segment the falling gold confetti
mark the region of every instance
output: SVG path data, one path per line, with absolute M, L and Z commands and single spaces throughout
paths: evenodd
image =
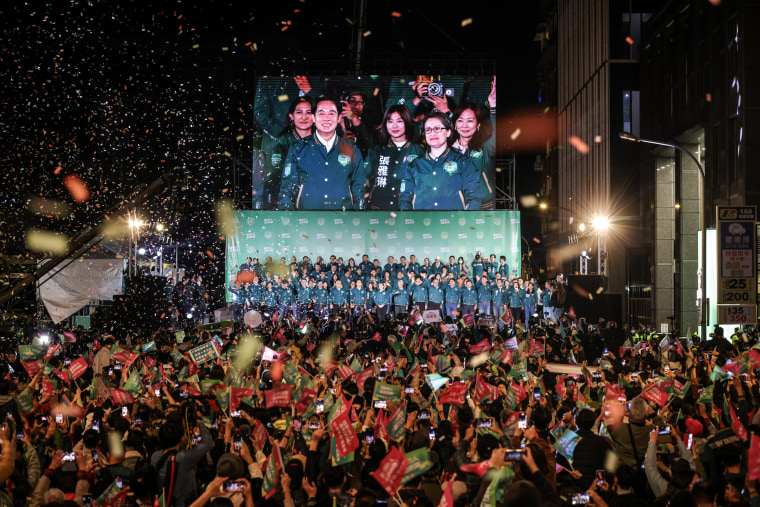
M 27 232 L 26 237 L 26 246 L 31 250 L 39 252 L 49 252 L 55 254 L 62 254 L 66 252 L 68 247 L 68 239 L 65 235 L 42 230 L 32 229 Z
M 567 141 L 578 151 L 583 154 L 587 154 L 590 150 L 587 144 L 578 137 L 576 136 L 570 136 Z
M 75 175 L 68 175 L 63 179 L 63 183 L 76 202 L 81 203 L 87 201 L 90 196 L 90 191 L 81 179 Z
M 511 135 L 510 137 L 513 141 L 517 139 L 520 135 L 521 133 L 521 129 L 519 128 L 517 128 Z
M 472 24 L 473 20 L 472 18 L 466 18 L 461 21 L 461 26 L 463 27 Z

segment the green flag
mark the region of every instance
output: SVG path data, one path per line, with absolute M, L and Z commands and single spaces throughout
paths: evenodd
M 337 441 L 336 437 L 333 435 L 331 438 L 331 446 L 332 466 L 340 466 L 349 463 L 353 462 L 355 458 L 355 451 L 350 452 L 341 458 L 335 458 L 338 456 Z
M 431 459 L 427 448 L 423 447 L 410 452 L 405 455 L 406 458 L 409 462 L 407 466 L 406 471 L 401 481 L 401 485 L 429 470 L 434 465 Z
M 676 391 L 676 395 L 680 398 L 682 398 L 687 395 L 689 391 L 691 388 L 691 381 L 687 381 L 681 388 Z
M 231 390 L 229 386 L 224 388 L 215 390 L 214 395 L 221 410 L 226 412 L 229 406 L 230 400 L 230 394 Z
M 397 441 L 403 439 L 406 435 L 405 431 L 406 415 L 406 405 L 404 402 L 391 417 L 387 425 L 387 431 L 392 440 Z
M 30 413 L 34 408 L 34 399 L 32 395 L 28 394 L 22 394 L 13 397 L 20 411 L 25 414 Z
M 130 375 L 128 379 L 124 385 L 124 389 L 130 392 L 134 395 L 138 394 L 142 390 L 142 386 L 138 372 L 135 370 L 133 370 Z
M 526 379 L 528 375 L 527 360 L 526 358 L 515 365 L 510 371 L 508 375 L 509 377 L 516 378 L 526 377 Z
M 390 401 L 394 402 L 401 401 L 402 394 L 401 387 L 390 384 L 380 382 L 376 382 L 373 394 L 373 401 Z
M 213 387 L 217 385 L 222 384 L 222 382 L 216 379 L 205 379 L 200 382 L 201 393 L 204 395 L 209 395 Z

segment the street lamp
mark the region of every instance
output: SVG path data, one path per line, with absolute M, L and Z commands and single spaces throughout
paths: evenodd
M 706 289 L 706 251 L 707 249 L 704 204 L 706 201 L 705 194 L 706 190 L 705 175 L 704 169 L 700 162 L 691 152 L 676 144 L 667 143 L 639 138 L 627 132 L 619 132 L 619 138 L 626 141 L 637 142 L 667 147 L 675 149 L 685 154 L 692 159 L 699 169 L 701 179 L 702 187 L 701 224 L 702 231 L 701 244 L 701 299 L 700 303 L 701 317 L 701 336 L 702 340 L 706 340 L 707 336 L 707 326 L 706 322 L 707 318 Z

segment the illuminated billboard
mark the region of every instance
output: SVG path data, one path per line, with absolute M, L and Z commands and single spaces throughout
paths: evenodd
M 259 210 L 277 210 L 473 211 L 494 209 L 495 139 L 493 78 L 452 76 L 338 77 L 263 77 L 258 80 L 254 110 L 256 128 L 253 173 L 253 208 Z

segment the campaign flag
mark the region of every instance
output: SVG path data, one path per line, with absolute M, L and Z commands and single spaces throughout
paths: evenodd
M 454 500 L 453 496 L 452 489 L 456 475 L 456 473 L 449 481 L 444 491 L 440 501 L 437 507 L 454 507 Z
M 749 368 L 753 370 L 760 368 L 760 353 L 753 348 L 749 352 L 748 357 L 748 361 L 750 366 Z
M 490 401 L 493 401 L 499 397 L 499 389 L 495 386 L 489 383 L 484 381 L 480 375 L 477 375 L 475 385 L 475 401 L 479 403 L 485 398 L 490 397 Z
M 306 388 L 302 388 L 297 391 L 299 396 L 295 401 L 294 406 L 296 410 L 296 413 L 305 413 L 306 411 L 316 398 L 317 392 L 311 389 Z
M 727 402 L 729 409 L 731 421 L 731 425 L 734 432 L 740 439 L 745 440 L 747 439 L 748 435 L 747 431 L 737 416 L 731 404 Z
M 381 462 L 378 468 L 372 475 L 379 484 L 392 496 L 396 494 L 403 478 L 409 463 L 404 454 L 397 447 L 393 446 L 391 450 Z
M 355 451 L 351 451 L 346 455 L 342 457 L 338 457 L 337 444 L 337 439 L 334 435 L 330 437 L 331 441 L 331 460 L 333 466 L 341 466 L 354 461 L 355 457 Z
M 553 446 L 559 453 L 563 455 L 572 462 L 574 450 L 581 438 L 573 430 L 566 429 L 560 438 L 556 440 Z
M 375 341 L 380 342 L 382 338 L 381 334 L 378 332 L 377 332 L 372 336 L 372 340 Z
M 543 341 L 536 339 L 532 341 L 530 351 L 530 355 L 537 355 L 541 356 L 544 355 L 545 347 Z
M 277 407 L 289 407 L 292 399 L 292 394 L 290 386 L 285 386 L 283 387 L 275 388 L 264 391 L 266 408 Z
M 452 403 L 458 406 L 464 404 L 466 399 L 467 383 L 465 382 L 451 382 L 449 385 L 442 396 L 441 396 L 439 401 L 442 403 Z
M 574 319 L 578 318 L 577 317 L 576 313 L 573 307 L 571 306 L 567 313 L 568 315 Z
M 87 362 L 84 357 L 80 357 L 74 361 L 70 364 L 68 369 L 70 374 L 74 380 L 78 379 L 80 377 L 85 373 L 89 366 Z
M 400 386 L 398 386 L 381 382 L 376 382 L 373 394 L 373 401 L 386 401 L 397 402 L 401 400 L 402 396 L 402 391 Z
M 462 321 L 465 327 L 469 326 L 474 325 L 474 315 L 472 314 L 467 314 L 463 316 Z
M 691 381 L 687 381 L 684 385 L 679 388 L 677 388 L 675 392 L 678 397 L 682 398 L 687 395 L 687 394 L 691 388 Z
M 224 385 L 220 380 L 216 379 L 205 379 L 200 382 L 200 390 L 203 395 L 207 395 L 212 394 L 213 390 L 218 386 L 222 386 Z
M 523 400 L 527 398 L 527 393 L 522 387 L 522 386 L 515 382 L 512 382 L 510 385 L 511 390 L 513 390 L 518 404 L 522 402 Z
M 251 436 L 255 439 L 259 447 L 263 447 L 268 437 L 268 433 L 265 426 L 262 422 L 257 420 L 256 423 L 251 432 Z
M 213 393 L 216 399 L 218 405 L 221 410 L 226 412 L 229 408 L 231 399 L 231 388 L 226 387 L 219 389 L 215 390 Z
M 354 379 L 356 383 L 360 390 L 364 390 L 364 386 L 367 379 L 373 377 L 374 373 L 374 365 L 371 365 L 361 372 L 356 375 Z
M 490 467 L 490 460 L 486 460 L 478 463 L 471 463 L 465 464 L 460 466 L 460 469 L 465 472 L 477 474 L 478 476 L 483 477 L 486 473 Z
M 374 435 L 376 439 L 380 439 L 387 442 L 387 441 L 391 440 L 390 436 L 387 430 L 387 418 L 383 410 L 379 410 L 373 426 L 374 431 Z
M 123 363 L 125 368 L 129 368 L 132 364 L 139 356 L 138 354 L 129 350 L 124 350 L 114 355 L 114 359 L 115 359 Z
M 277 483 L 279 478 L 280 468 L 278 465 L 279 446 L 276 444 L 274 451 L 269 458 L 265 470 L 262 486 L 262 496 L 266 499 L 271 498 L 275 493 L 277 489 Z
M 356 450 L 360 445 L 358 438 L 350 421 L 347 410 L 343 410 L 333 421 L 329 423 L 330 430 L 332 434 L 336 439 L 337 460 L 343 457 Z
M 14 399 L 21 413 L 27 414 L 33 411 L 35 406 L 34 401 L 34 397 L 30 394 L 20 394 L 17 396 L 13 396 L 13 400 Z
M 138 394 L 142 389 L 142 385 L 140 380 L 140 376 L 136 370 L 133 370 L 124 385 L 124 389 L 128 391 L 134 395 Z
M 429 470 L 433 465 L 427 448 L 423 447 L 407 453 L 405 456 L 408 462 L 406 470 L 401 481 L 401 485 Z
M 44 362 L 49 362 L 55 355 L 59 353 L 62 349 L 61 345 L 57 343 L 50 345 L 44 357 Z
M 555 389 L 560 398 L 560 399 L 564 400 L 567 396 L 567 394 L 565 382 L 563 377 L 559 376 L 557 376 L 557 381 L 555 387 Z
M 158 364 L 157 362 L 152 356 L 146 355 L 143 360 L 144 364 L 147 368 L 152 369 Z
M 42 364 L 37 361 L 30 361 L 26 362 L 22 362 L 23 367 L 25 368 L 27 372 L 30 377 L 34 377 L 42 368 Z
M 708 404 L 713 402 L 713 396 L 714 384 L 709 386 L 705 387 L 702 393 L 698 399 L 696 403 Z
M 515 393 L 512 389 L 508 389 L 505 398 L 505 406 L 510 409 L 514 410 L 517 408 L 518 404 Z
M 111 389 L 111 397 L 115 403 L 122 406 L 136 402 L 133 396 L 129 391 L 120 389 Z
M 652 384 L 642 391 L 641 397 L 647 400 L 652 401 L 658 405 L 658 406 L 662 407 L 666 404 L 668 399 L 668 395 L 657 383 Z
M 524 359 L 518 363 L 512 368 L 508 374 L 509 377 L 515 378 L 528 377 L 527 360 L 528 359 Z
M 406 411 L 406 404 L 402 403 L 396 410 L 387 422 L 386 429 L 389 437 L 394 441 L 398 441 L 405 437 Z
M 41 383 L 42 394 L 45 396 L 52 396 L 56 388 L 56 381 L 52 380 L 42 380 Z M 91 385 L 97 385 L 94 381 Z
M 490 350 L 491 345 L 488 338 L 484 338 L 484 339 L 477 343 L 468 347 L 469 354 L 476 355 Z
M 747 466 L 747 479 L 752 480 L 760 479 L 760 436 L 753 433 L 751 436 L 751 441 L 748 453 Z
M 514 476 L 513 470 L 508 467 L 491 470 L 487 475 L 486 479 L 490 480 L 489 484 L 484 493 L 481 502 L 481 506 L 495 507 L 503 504 L 507 486 L 511 481 Z
M 344 381 L 352 377 L 355 373 L 350 367 L 344 364 L 340 364 L 340 365 L 337 371 L 342 380 Z
M 510 309 L 509 308 L 505 308 L 505 309 L 499 318 L 504 324 L 508 326 L 512 324 L 512 314 Z

